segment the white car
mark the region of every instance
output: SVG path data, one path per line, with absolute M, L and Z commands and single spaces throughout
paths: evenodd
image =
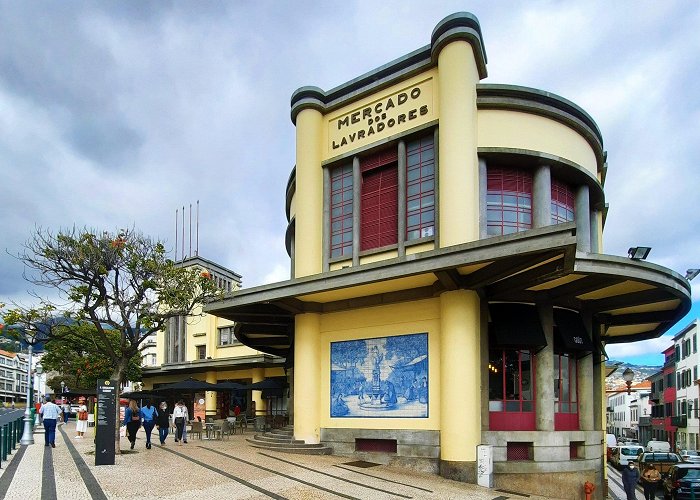
M 680 453 L 681 457 L 684 462 L 695 463 L 700 463 L 700 453 L 696 450 L 681 450 Z

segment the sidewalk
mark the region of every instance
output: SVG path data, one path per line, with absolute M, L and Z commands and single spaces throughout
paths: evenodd
M 354 460 L 348 457 L 295 455 L 256 450 L 244 441 L 254 433 L 238 434 L 222 441 L 190 440 L 188 444 L 179 445 L 169 436 L 165 446 L 159 446 L 157 432 L 153 437 L 155 441 L 151 450 L 145 449 L 145 433 L 140 429 L 135 449 L 130 451 L 126 438 L 121 439 L 122 455 L 117 455 L 114 466 L 95 466 L 91 427 L 83 439 L 75 439 L 75 421 L 57 428 L 56 448 L 44 447 L 43 428 L 36 428 L 34 445 L 18 447 L 0 473 L 0 499 L 112 499 L 141 498 L 229 500 L 236 499 L 331 499 L 344 498 L 361 500 L 409 498 L 418 499 L 463 499 L 488 500 L 526 497 L 448 480 L 438 476 L 380 465 L 363 468 L 351 464 Z M 534 500 L 543 498 L 530 496 Z

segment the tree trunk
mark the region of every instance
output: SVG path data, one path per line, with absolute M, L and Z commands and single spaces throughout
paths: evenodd
M 115 367 L 110 378 L 117 381 L 116 394 L 117 402 L 116 400 L 115 435 L 115 454 L 121 454 L 120 443 L 120 429 L 121 425 L 120 410 L 120 406 L 119 402 L 120 398 L 120 388 L 121 382 L 126 372 L 129 361 L 129 358 L 121 358 Z

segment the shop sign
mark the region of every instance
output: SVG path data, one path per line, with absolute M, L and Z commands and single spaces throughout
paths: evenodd
M 433 118 L 433 79 L 428 79 L 382 97 L 329 120 L 329 152 L 333 155 L 368 144 L 387 136 L 412 128 Z

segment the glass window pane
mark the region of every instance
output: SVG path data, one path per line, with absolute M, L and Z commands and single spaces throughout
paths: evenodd
M 434 206 L 434 196 L 432 195 L 428 195 L 430 196 L 425 196 L 421 198 L 421 207 L 425 208 L 426 207 L 430 207 Z
M 420 169 L 409 169 L 407 173 L 407 178 L 408 182 L 411 182 L 416 180 L 419 179 L 420 175 Z

